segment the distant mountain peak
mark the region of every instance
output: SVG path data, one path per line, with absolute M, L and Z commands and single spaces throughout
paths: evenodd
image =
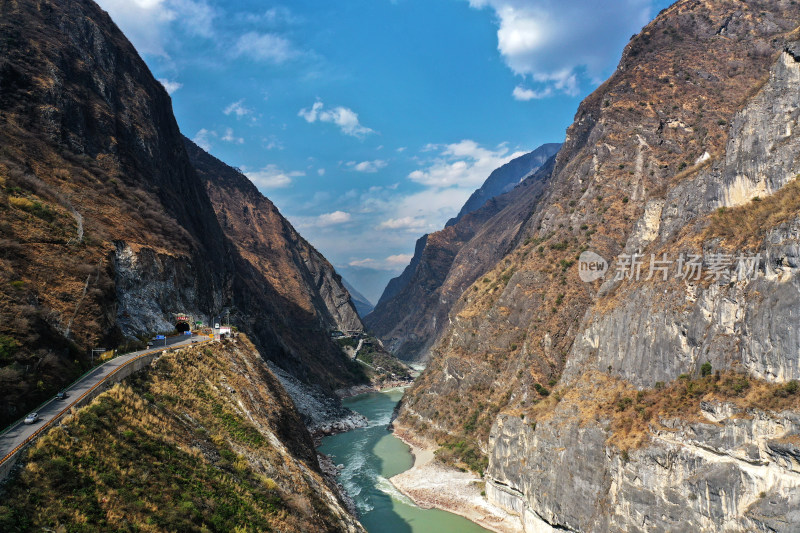
M 562 143 L 548 143 L 542 145 L 530 152 L 514 159 L 494 170 L 478 190 L 473 192 L 456 217 L 449 220 L 445 227 L 452 226 L 467 214 L 475 211 L 480 208 L 493 198 L 509 191 L 519 184 L 524 178 L 532 174 L 546 163 L 548 159 L 557 153 Z

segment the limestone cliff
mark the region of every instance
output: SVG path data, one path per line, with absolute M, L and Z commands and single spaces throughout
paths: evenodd
M 620 531 L 732 530 L 791 531 L 798 529 L 796 457 L 800 336 L 796 314 L 798 291 L 797 257 L 800 159 L 798 82 L 798 11 L 791 2 L 711 2 L 683 0 L 665 10 L 628 44 L 615 74 L 581 104 L 557 159 L 546 191 L 518 231 L 520 236 L 506 255 L 472 283 L 449 309 L 447 330 L 434 347 L 431 363 L 403 402 L 397 423 L 439 440 L 448 459 L 486 471 L 488 497 L 517 511 L 529 530 Z M 610 271 L 603 280 L 581 282 L 578 258 L 586 250 L 605 258 Z M 616 266 L 634 254 L 641 254 L 642 276 L 614 281 Z M 686 276 L 681 256 L 698 256 L 702 277 Z M 648 273 L 651 255 L 672 270 Z M 720 261 L 727 261 L 728 273 L 720 272 Z

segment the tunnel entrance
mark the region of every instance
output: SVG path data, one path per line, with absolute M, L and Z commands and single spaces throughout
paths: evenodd
M 176 323 L 175 328 L 177 332 L 182 333 L 186 332 L 191 331 L 190 325 L 186 322 L 182 321 Z

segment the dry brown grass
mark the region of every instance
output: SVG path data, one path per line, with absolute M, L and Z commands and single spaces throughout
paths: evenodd
M 192 348 L 165 354 L 155 363 L 154 368 L 110 389 L 39 440 L 31 449 L 23 472 L 4 489 L 0 506 L 0 530 L 12 532 L 64 527 L 71 531 L 296 531 L 340 529 L 340 522 L 320 488 L 325 485 L 317 471 L 311 438 L 296 429 L 301 422 L 291 403 L 250 343 L 241 336 L 239 342 Z M 286 448 L 272 444 L 277 437 Z
M 710 217 L 710 224 L 704 236 L 705 240 L 720 236 L 724 240 L 726 245 L 733 249 L 750 248 L 760 245 L 768 231 L 773 228 L 800 215 L 800 179 L 796 178 L 772 195 L 762 198 L 757 197 L 747 204 L 728 209 L 722 208 Z

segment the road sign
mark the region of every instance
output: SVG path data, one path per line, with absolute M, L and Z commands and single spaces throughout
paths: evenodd
M 157 340 L 164 340 L 166 338 L 165 335 L 158 335 L 154 338 Z

